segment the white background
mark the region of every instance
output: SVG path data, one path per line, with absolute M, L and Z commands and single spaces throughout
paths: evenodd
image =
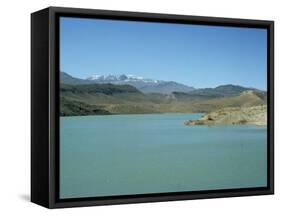
M 280 44 L 278 40 L 281 36 L 280 28 L 281 16 L 279 1 L 275 0 L 252 1 L 240 0 L 192 0 L 172 0 L 168 1 L 162 0 L 103 0 L 99 1 L 91 0 L 58 0 L 54 1 L 48 0 L 9 0 L 1 2 L 0 15 L 0 51 L 1 55 L 0 66 L 0 96 L 1 100 L 0 111 L 0 123 L 1 127 L 0 134 L 1 143 L 0 158 L 0 215 L 86 215 L 161 215 L 245 215 L 278 215 L 277 211 L 281 212 L 280 187 L 280 165 L 280 150 L 279 145 L 280 137 L 278 133 L 280 129 L 280 102 L 277 98 L 281 90 L 279 68 Z M 275 124 L 276 138 L 275 147 L 276 195 L 264 196 L 185 201 L 109 206 L 48 210 L 29 202 L 30 180 L 30 13 L 49 6 L 60 6 L 118 10 L 196 15 L 226 17 L 275 20 L 275 77 L 276 89 Z

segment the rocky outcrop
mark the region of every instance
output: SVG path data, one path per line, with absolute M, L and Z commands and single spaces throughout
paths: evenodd
M 197 120 L 189 120 L 184 122 L 185 125 L 226 125 L 233 124 L 231 125 L 242 124 L 250 124 L 262 126 L 266 126 L 267 124 L 267 106 L 265 105 L 260 105 L 262 106 L 244 107 L 237 107 L 225 108 L 210 112 L 206 114 L 201 118 Z

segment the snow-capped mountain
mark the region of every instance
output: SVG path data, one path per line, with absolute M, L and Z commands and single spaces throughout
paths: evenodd
M 132 74 L 127 75 L 123 74 L 119 75 L 111 75 L 113 74 L 105 75 L 101 75 L 95 74 L 91 76 L 86 79 L 79 79 L 71 76 L 66 73 L 62 72 L 61 75 L 61 80 L 63 83 L 70 84 L 78 84 L 101 83 L 108 83 L 120 85 L 124 85 L 125 84 L 133 86 L 139 90 L 144 93 L 153 93 L 170 94 L 173 92 L 189 92 L 193 90 L 194 90 L 194 88 L 189 86 L 172 81 L 167 81 L 150 79 L 142 77 L 143 76 L 131 75 Z
M 170 81 L 166 81 L 150 79 L 135 75 L 127 75 L 123 74 L 119 75 L 114 75 L 108 74 L 110 75 L 94 75 L 86 79 L 90 80 L 95 83 L 103 83 L 122 84 L 126 84 L 131 85 L 135 87 L 139 90 L 145 93 L 156 93 L 169 94 L 176 91 L 179 92 L 188 92 L 194 90 L 194 88 L 176 82 Z
M 110 74 L 108 75 L 93 75 L 87 78 L 87 80 L 91 80 L 97 82 L 112 82 L 116 81 L 117 82 L 119 81 L 124 82 L 139 81 L 147 83 L 157 83 L 160 81 L 158 80 L 146 79 L 140 76 L 132 75 L 124 75 L 126 74 L 118 75 L 114 75 Z

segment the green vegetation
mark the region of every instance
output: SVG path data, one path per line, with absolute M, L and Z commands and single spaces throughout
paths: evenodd
M 260 91 L 253 88 L 246 88 L 241 86 L 228 84 L 230 85 L 222 85 L 215 88 L 209 88 L 197 89 L 187 93 L 185 94 L 190 95 L 197 95 L 209 97 L 217 97 L 234 96 L 240 94 L 245 91 L 251 90 L 258 91 Z
M 99 106 L 91 105 L 82 102 L 76 101 L 72 101 L 67 99 L 63 97 L 62 96 L 60 100 L 61 106 L 61 113 L 60 111 L 61 116 L 73 116 L 92 115 L 105 115 L 110 114 L 108 111 L 104 110 L 100 107 Z
M 81 79 L 73 77 L 61 71 L 60 76 L 61 83 L 60 90 L 61 104 L 60 102 L 60 116 L 104 115 L 113 114 L 135 114 L 158 113 L 173 113 L 177 112 L 186 113 L 197 112 L 208 113 L 199 119 L 185 122 L 186 125 L 239 124 L 251 124 L 266 125 L 267 101 L 267 93 L 253 88 L 248 88 L 235 85 L 222 85 L 215 88 L 205 88 L 197 89 L 174 82 L 168 82 L 161 81 L 158 83 L 144 82 L 144 80 L 130 80 L 127 76 L 115 77 L 109 77 L 113 79 L 96 81 L 98 80 Z
M 128 85 L 123 85 L 103 84 L 91 84 L 77 85 L 61 84 L 60 90 L 62 91 L 60 92 L 70 92 L 75 94 L 84 93 L 94 94 L 101 93 L 107 95 L 112 95 L 118 93 L 140 93 L 135 87 Z
M 211 90 L 211 92 L 209 96 L 206 91 L 203 95 L 201 91 L 197 94 L 193 91 L 189 93 L 175 92 L 171 94 L 149 93 L 145 94 L 141 92 L 134 87 L 129 85 L 101 84 L 78 84 L 74 85 L 66 84 L 61 84 L 61 90 L 60 94 L 61 98 L 61 116 L 91 115 L 120 114 L 134 114 L 155 113 L 184 112 L 188 113 L 193 112 L 208 112 L 227 107 L 248 107 L 262 105 L 266 104 L 266 92 L 253 90 L 241 91 L 244 87 L 237 87 L 230 85 L 219 88 L 215 88 L 232 95 L 230 96 L 226 96 L 222 93 L 214 95 Z M 231 89 L 231 91 L 227 91 L 226 88 Z

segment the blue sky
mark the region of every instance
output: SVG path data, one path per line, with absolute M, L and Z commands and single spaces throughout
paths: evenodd
M 61 17 L 60 22 L 60 69 L 75 77 L 86 78 L 94 74 L 132 74 L 154 79 L 174 81 L 198 88 L 211 87 L 226 84 L 234 84 L 266 90 L 267 58 L 267 35 L 265 29 L 211 26 L 157 23 L 76 18 Z

